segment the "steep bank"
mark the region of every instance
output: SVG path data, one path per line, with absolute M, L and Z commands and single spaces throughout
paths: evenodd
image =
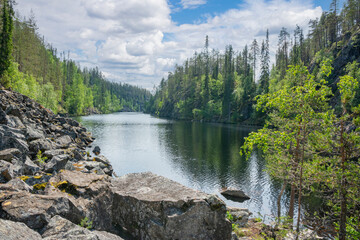
M 88 132 L 74 120 L 57 116 L 26 96 L 7 90 L 0 90 L 0 208 L 0 239 L 122 239 L 119 235 L 132 239 L 231 239 L 231 223 L 225 218 L 226 206 L 218 197 L 193 190 L 165 178 L 149 173 L 131 174 L 118 178 L 112 178 L 112 166 L 104 156 L 91 156 L 86 147 L 94 140 Z

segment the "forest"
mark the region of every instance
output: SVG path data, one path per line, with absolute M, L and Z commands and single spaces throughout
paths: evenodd
M 186 60 L 183 65 L 176 66 L 174 71 L 170 73 L 167 79 L 162 79 L 155 94 L 150 100 L 147 107 L 148 112 L 161 117 L 189 120 L 199 120 L 213 122 L 238 122 L 263 125 L 265 116 L 254 109 L 256 96 L 266 93 L 272 93 L 283 87 L 286 82 L 286 73 L 288 66 L 301 64 L 305 66 L 316 76 L 319 71 L 321 62 L 326 59 L 334 60 L 335 70 L 329 77 L 329 85 L 333 86 L 333 92 L 338 91 L 335 82 L 340 74 L 345 74 L 346 64 L 358 58 L 358 51 L 356 47 L 356 39 L 358 35 L 359 1 L 352 0 L 347 2 L 340 12 L 339 1 L 333 1 L 329 12 L 324 12 L 320 18 L 309 22 L 309 32 L 305 33 L 299 26 L 295 26 L 293 31 L 283 28 L 279 33 L 274 65 L 270 64 L 269 35 L 269 29 L 264 40 L 260 41 L 256 39 L 242 50 L 236 52 L 230 44 L 222 51 L 208 48 L 210 41 L 206 35 L 203 51 L 194 53 L 193 57 Z M 352 71 L 357 72 L 357 65 L 355 64 Z M 349 44 L 355 48 L 350 51 Z
M 131 85 L 111 82 L 107 80 L 98 68 L 83 68 L 69 57 L 70 52 L 60 52 L 50 44 L 45 42 L 44 37 L 39 35 L 34 14 L 27 18 L 23 17 L 14 12 L 14 1 L 3 1 L 1 24 L 2 28 L 1 43 L 1 66 L 0 72 L 2 85 L 6 87 L 10 87 L 14 90 L 30 97 L 37 101 L 54 112 L 73 115 L 85 115 L 91 113 L 107 113 L 121 111 L 141 111 L 145 108 L 145 103 L 150 97 L 150 92 L 144 89 Z
M 34 17 L 24 18 L 14 13 L 12 0 L 3 0 L 2 4 L 0 42 L 0 71 L 1 85 L 29 96 L 56 113 L 67 113 L 73 115 L 81 115 L 93 113 L 107 113 L 119 111 L 145 111 L 159 117 L 210 122 L 237 123 L 262 126 L 261 130 L 253 132 L 246 138 L 240 153 L 248 159 L 255 150 L 260 150 L 267 163 L 267 170 L 272 177 L 282 182 L 282 188 L 278 198 L 278 224 L 287 224 L 289 229 L 295 227 L 298 234 L 304 218 L 301 214 L 301 201 L 311 195 L 320 196 L 324 201 L 324 208 L 315 215 L 313 220 L 333 227 L 333 235 L 341 239 L 360 239 L 360 96 L 360 0 L 346 0 L 343 7 L 337 0 L 331 0 L 330 10 L 322 13 L 321 17 L 310 21 L 307 34 L 299 25 L 292 30 L 282 28 L 278 36 L 275 62 L 271 64 L 270 42 L 269 37 L 271 29 L 267 30 L 265 38 L 259 42 L 256 38 L 239 52 L 229 45 L 222 51 L 210 48 L 211 38 L 205 37 L 203 50 L 195 53 L 181 65 L 177 65 L 167 78 L 162 79 L 154 94 L 138 87 L 107 81 L 98 68 L 82 68 L 74 61 L 69 58 L 69 53 L 59 52 L 39 35 Z M 280 203 L 285 190 L 291 192 L 286 216 L 281 216 Z
M 206 36 L 203 50 L 176 67 L 167 79 L 163 79 L 147 105 L 147 111 L 157 116 L 176 119 L 261 125 L 263 129 L 251 133 L 246 139 L 240 153 L 249 158 L 254 150 L 259 149 L 266 160 L 269 174 L 283 183 L 278 199 L 278 224 L 285 224 L 291 229 L 293 225 L 298 233 L 304 218 L 301 214 L 301 201 L 311 195 L 317 195 L 324 199 L 324 209 L 313 218 L 314 222 L 322 222 L 321 226 L 331 225 L 334 230 L 331 234 L 339 239 L 360 239 L 360 164 L 359 160 L 360 154 L 360 81 L 360 0 L 347 0 L 341 9 L 338 1 L 332 0 L 329 12 L 323 12 L 320 18 L 309 21 L 309 30 L 307 34 L 297 25 L 292 32 L 282 27 L 278 37 L 278 41 L 274 64 L 270 67 L 269 30 L 260 44 L 256 39 L 241 51 L 235 51 L 230 44 L 222 51 L 209 49 L 209 40 Z M 286 188 L 291 194 L 286 216 L 281 216 L 280 202 Z M 294 206 L 296 198 L 298 206 Z

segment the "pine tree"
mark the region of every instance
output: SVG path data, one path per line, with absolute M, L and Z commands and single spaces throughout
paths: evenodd
M 13 2 L 9 0 L 3 0 L 2 9 L 2 27 L 0 35 L 0 72 L 1 82 L 5 87 L 8 83 L 5 76 L 4 75 L 11 63 L 11 57 L 13 45 L 12 44 L 13 21 L 13 17 L 14 13 L 12 5 L 13 5 Z
M 233 50 L 231 45 L 227 47 L 225 55 L 224 74 L 225 74 L 224 81 L 224 94 L 222 111 L 222 115 L 224 120 L 230 121 L 231 112 L 231 108 L 232 94 L 234 86 L 234 80 L 233 59 Z
M 209 87 L 209 73 L 210 69 L 209 52 L 208 50 L 209 44 L 208 36 L 206 34 L 205 43 L 205 65 L 205 76 L 204 85 L 203 102 L 203 106 L 206 106 L 207 102 L 208 104 L 210 92 Z
M 270 63 L 269 44 L 269 31 L 267 30 L 266 36 L 266 40 L 262 42 L 261 53 L 261 71 L 259 85 L 259 89 L 258 94 L 265 94 L 269 92 L 269 88 L 270 68 Z
M 251 53 L 252 59 L 253 63 L 252 61 L 253 73 L 253 78 L 255 82 L 256 80 L 256 69 L 257 57 L 259 53 L 259 47 L 256 39 L 254 39 L 251 46 Z

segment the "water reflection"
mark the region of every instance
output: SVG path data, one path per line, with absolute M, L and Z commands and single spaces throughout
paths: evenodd
M 146 114 L 132 113 L 117 113 L 115 114 L 87 116 L 78 119 L 91 131 L 96 139 L 93 146 L 98 145 L 109 159 L 113 165 L 115 172 L 119 175 L 136 172 L 150 171 L 179 182 L 185 185 L 205 192 L 218 194 L 220 189 L 224 187 L 231 187 L 240 188 L 252 198 L 242 203 L 234 202 L 221 197 L 228 205 L 249 208 L 256 216 L 259 211 L 262 215 L 272 216 L 276 214 L 277 209 L 276 204 L 277 197 L 280 190 L 280 185 L 269 177 L 265 170 L 265 162 L 255 152 L 248 161 L 239 155 L 240 148 L 244 142 L 244 138 L 254 129 L 241 127 L 234 125 L 171 121 L 154 118 Z M 283 213 L 285 209 L 284 203 L 287 202 L 288 192 L 285 192 L 282 203 Z

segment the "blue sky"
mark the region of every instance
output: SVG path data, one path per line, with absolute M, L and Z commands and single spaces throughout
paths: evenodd
M 174 10 L 171 14 L 172 20 L 180 24 L 191 24 L 198 21 L 202 21 L 209 16 L 214 16 L 223 13 L 232 8 L 237 8 L 243 4 L 244 4 L 244 1 L 238 0 L 207 0 L 206 4 L 198 5 L 198 7 L 194 8 L 181 9 L 182 3 L 181 5 L 181 0 L 171 0 L 169 1 Z M 321 6 L 323 10 L 328 11 L 330 4 L 331 0 L 313 0 L 313 6 Z M 340 0 L 339 7 L 343 5 L 344 0 Z M 269 0 L 266 1 L 269 2 Z
M 321 16 L 322 9 L 329 9 L 330 0 L 181 0 L 63 0 L 59 1 L 39 0 L 17 0 L 17 10 L 24 16 L 29 16 L 30 10 L 34 12 L 40 34 L 45 36 L 46 41 L 57 47 L 59 51 L 71 51 L 70 57 L 78 62 L 83 66 L 90 67 L 98 66 L 109 80 L 131 84 L 144 87 L 150 90 L 174 68 L 175 64 L 181 64 L 196 51 L 201 51 L 203 47 L 205 36 L 209 36 L 210 47 L 223 52 L 226 45 L 232 44 L 234 49 L 240 51 L 245 45 L 251 43 L 255 37 L 259 42 L 263 40 L 266 29 L 270 30 L 270 43 L 273 56 L 275 52 L 278 33 L 282 27 L 286 27 L 291 33 L 298 23 L 307 33 L 308 21 Z

